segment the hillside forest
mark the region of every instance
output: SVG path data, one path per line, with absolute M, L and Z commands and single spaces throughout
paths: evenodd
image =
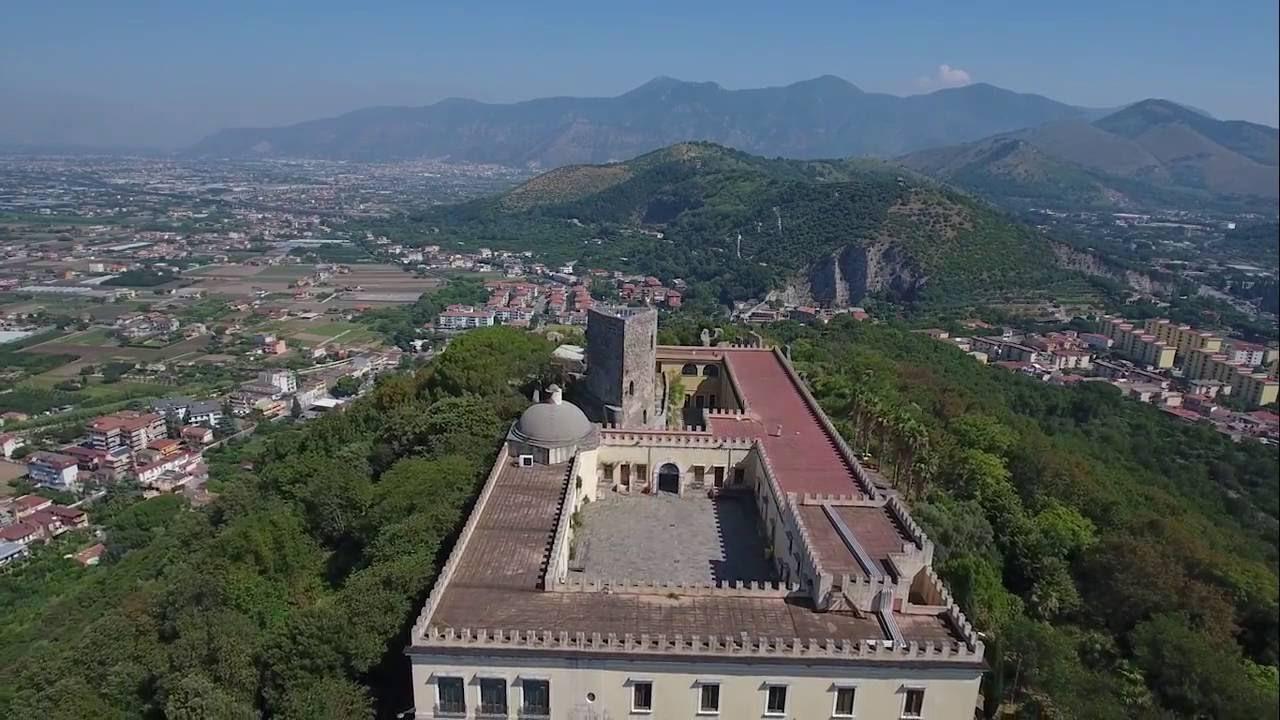
M 839 427 L 898 486 L 937 545 L 935 563 L 988 641 L 987 706 L 1027 718 L 1264 718 L 1277 716 L 1277 458 L 1275 448 L 1231 443 L 1210 430 L 1178 424 L 1103 387 L 1058 389 L 978 365 L 954 349 L 895 327 L 838 322 L 820 330 L 783 324 L 775 330 Z M 94 512 L 106 528 L 109 553 L 99 567 L 80 569 L 53 544 L 0 580 L 0 716 L 20 718 L 286 718 L 290 720 L 391 717 L 412 705 L 404 647 L 409 627 L 470 508 L 508 422 L 527 404 L 527 391 L 545 378 L 551 346 L 537 335 L 497 326 L 468 333 L 418 372 L 387 376 L 345 412 L 302 424 L 269 424 L 247 441 L 210 453 L 212 505 L 188 509 L 180 498 L 110 498 Z M 694 317 L 664 318 L 663 341 L 691 342 L 703 325 Z

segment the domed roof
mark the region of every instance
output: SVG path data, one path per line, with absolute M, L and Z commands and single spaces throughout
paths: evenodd
M 581 410 L 570 402 L 554 402 L 534 403 L 523 412 L 513 429 L 514 434 L 523 441 L 547 447 L 557 447 L 573 444 L 586 438 L 593 432 L 594 427 Z

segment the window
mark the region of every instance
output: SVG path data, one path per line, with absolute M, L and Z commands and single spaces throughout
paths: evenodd
M 436 681 L 438 713 L 466 714 L 466 704 L 463 678 L 457 677 L 436 677 Z
M 833 716 L 842 718 L 854 716 L 855 689 L 851 687 L 843 687 L 838 689 L 837 687 L 833 712 Z
M 784 715 L 786 712 L 787 693 L 788 687 L 779 685 L 775 685 L 767 687 L 767 697 L 765 715 Z
M 507 691 L 506 680 L 499 678 L 481 678 L 479 682 L 480 694 L 480 704 L 479 713 L 487 715 L 506 715 L 508 710 L 507 705 Z
M 719 369 L 717 365 L 706 365 L 703 370 L 703 375 L 706 377 L 719 377 Z
M 683 365 L 681 370 L 681 374 L 685 376 L 696 376 L 698 373 L 698 369 L 696 365 L 692 363 L 688 363 Z
M 699 713 L 718 713 L 720 708 L 720 686 L 716 683 L 703 683 L 700 687 Z
M 634 395 L 635 392 L 634 381 L 630 381 L 628 384 L 628 389 L 627 394 L 630 396 Z
M 923 709 L 925 691 L 921 688 L 906 688 L 902 714 L 902 718 L 921 718 Z
M 633 682 L 633 691 L 632 712 L 648 712 L 652 710 L 653 688 L 652 682 L 646 681 Z
M 521 715 L 535 717 L 550 716 L 549 687 L 549 681 L 545 680 L 525 679 L 521 681 L 522 699 Z

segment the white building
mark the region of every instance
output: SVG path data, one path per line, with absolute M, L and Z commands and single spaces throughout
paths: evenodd
M 259 384 L 273 387 L 283 394 L 294 393 L 297 389 L 297 376 L 293 371 L 287 370 L 268 370 L 258 373 Z
M 452 305 L 439 315 L 437 325 L 440 329 L 451 330 L 463 330 L 494 325 L 495 313 L 484 309 L 477 309 L 471 306 L 459 305 Z
M 510 717 L 579 720 L 638 718 L 972 720 L 985 661 L 983 643 L 931 568 L 933 545 L 899 498 L 880 489 L 882 480 L 859 464 L 780 351 L 759 348 L 657 347 L 641 320 L 612 339 L 607 327 L 601 334 L 588 327 L 588 384 L 606 405 L 586 404 L 590 414 L 611 410 L 647 419 L 671 406 L 666 393 L 683 387 L 686 412 L 702 418 L 696 429 L 665 430 L 645 425 L 601 427 L 552 387 L 515 422 L 479 497 L 409 636 L 416 718 Z M 621 391 L 623 407 L 613 409 L 610 388 Z M 653 387 L 630 378 L 658 377 Z

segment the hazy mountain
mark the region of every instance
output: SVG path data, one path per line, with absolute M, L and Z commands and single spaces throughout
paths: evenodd
M 445 157 L 459 160 L 550 167 L 621 160 L 680 141 L 708 140 L 760 155 L 802 158 L 900 154 L 927 147 L 965 142 L 998 133 L 1069 119 L 1094 119 L 1098 111 L 1066 105 L 1037 95 L 1016 93 L 982 83 L 908 97 L 865 92 L 843 79 L 829 75 L 781 87 L 729 91 L 712 82 L 686 82 L 662 76 L 616 98 L 546 98 L 511 104 L 489 104 L 455 98 L 424 107 L 379 107 L 284 127 L 228 129 L 211 135 L 190 149 L 192 155 L 221 157 L 276 156 L 370 160 Z
M 1242 121 L 1221 121 L 1165 100 L 1144 100 L 1089 123 L 1077 120 L 1052 123 L 956 146 L 929 149 L 906 155 L 898 160 L 908 167 L 999 198 L 1057 200 L 1073 204 L 1109 206 L 1145 206 L 1195 202 L 1273 205 L 1280 192 L 1280 130 Z

